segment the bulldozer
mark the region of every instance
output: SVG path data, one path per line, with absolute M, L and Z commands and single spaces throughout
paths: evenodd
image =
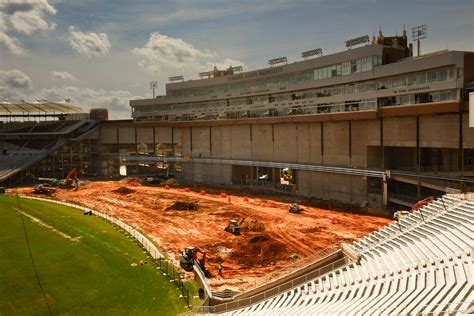
M 206 251 L 201 248 L 197 247 L 189 246 L 184 249 L 180 256 L 180 267 L 184 269 L 185 271 L 189 272 L 193 271 L 193 267 L 196 262 L 204 273 L 207 278 L 211 274 L 205 269 L 206 258 L 207 256 Z M 198 256 L 199 252 L 202 258 L 198 259 Z
M 292 213 L 298 214 L 302 212 L 304 209 L 297 205 L 299 204 L 295 203 L 291 203 L 289 206 L 289 212 Z
M 227 227 L 224 228 L 224 231 L 228 232 L 234 235 L 240 235 L 240 228 L 245 219 L 244 217 L 240 222 L 236 222 L 238 221 L 235 219 L 230 220 Z

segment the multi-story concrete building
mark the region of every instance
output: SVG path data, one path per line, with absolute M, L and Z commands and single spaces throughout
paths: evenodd
M 130 101 L 133 120 L 103 121 L 99 124 L 98 147 L 100 166 L 97 172 L 103 175 L 153 175 L 163 169 L 181 178 L 208 183 L 259 186 L 305 195 L 378 206 L 391 203 L 410 205 L 414 200 L 451 189 L 468 190 L 472 181 L 474 160 L 474 131 L 469 128 L 467 98 L 474 85 L 474 52 L 446 51 L 413 57 L 406 36 L 385 37 L 381 34 L 368 45 L 328 55 L 247 72 L 236 72 L 237 67 L 222 71 L 216 70 L 201 74 L 203 79 L 167 83 L 165 96 Z

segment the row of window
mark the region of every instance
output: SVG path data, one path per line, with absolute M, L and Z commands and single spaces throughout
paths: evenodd
M 455 100 L 458 98 L 456 89 L 452 89 L 448 90 L 436 91 L 430 92 L 413 94 L 396 96 L 383 98 L 379 98 L 379 106 L 391 106 L 404 105 L 426 103 L 437 102 L 441 102 Z
M 232 93 L 236 93 L 268 89 L 272 87 L 287 86 L 293 84 L 298 84 L 310 81 L 351 74 L 352 73 L 372 70 L 376 66 L 381 65 L 382 61 L 382 56 L 371 56 L 352 60 L 333 65 L 312 70 L 308 70 L 287 74 L 252 80 L 195 88 L 174 90 L 168 91 L 168 96 L 178 98 L 210 95 Z
M 364 81 L 352 84 L 339 85 L 315 89 L 310 89 L 299 91 L 257 96 L 235 98 L 224 100 L 209 101 L 151 106 L 136 108 L 140 112 L 147 112 L 194 109 L 214 107 L 223 107 L 280 102 L 303 99 L 345 95 L 387 89 L 408 87 L 418 85 L 454 80 L 457 76 L 462 75 L 462 69 L 456 69 L 447 69 L 431 72 L 401 76 L 388 79 Z
M 371 56 L 348 61 L 320 68 L 314 69 L 314 79 L 317 80 L 330 78 L 339 76 L 344 75 L 348 75 L 354 73 L 368 71 L 372 70 L 373 68 L 382 64 L 382 56 Z

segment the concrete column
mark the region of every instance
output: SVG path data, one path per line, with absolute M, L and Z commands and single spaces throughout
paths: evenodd
M 420 120 L 418 115 L 416 118 L 416 141 L 417 161 L 417 199 L 420 199 L 421 193 L 421 182 L 420 178 L 421 162 L 421 157 L 420 140 L 420 136 L 419 138 L 420 132 Z
M 254 176 L 253 174 L 254 168 L 252 165 L 250 168 L 250 174 L 251 186 L 253 186 L 253 180 Z

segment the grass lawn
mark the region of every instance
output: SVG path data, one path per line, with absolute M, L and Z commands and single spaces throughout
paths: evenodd
M 48 304 L 52 314 L 77 315 L 107 315 L 111 314 L 138 315 L 150 314 L 159 315 L 175 315 L 187 310 L 184 299 L 178 297 L 181 292 L 150 263 L 133 267 L 130 264 L 148 259 L 142 249 L 108 223 L 94 216 L 85 216 L 78 210 L 50 203 L 20 199 L 20 207 L 16 197 L 0 196 L 0 315 L 49 315 Z M 37 276 L 30 255 L 19 209 L 24 213 L 23 217 Z

